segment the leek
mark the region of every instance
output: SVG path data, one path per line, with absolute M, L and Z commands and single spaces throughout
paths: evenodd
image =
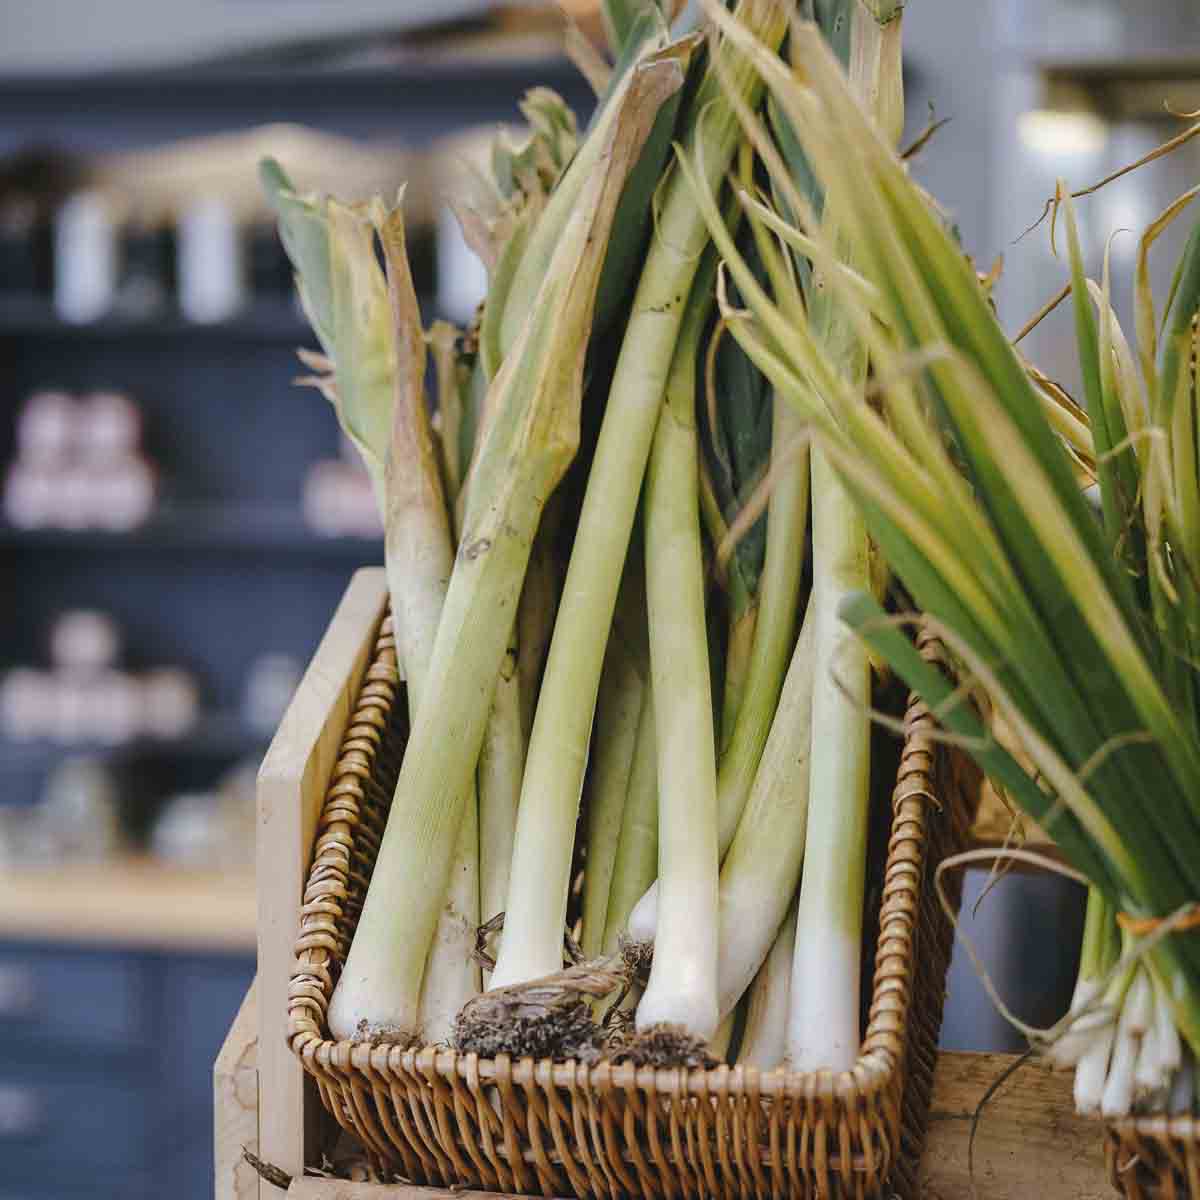
M 586 336 L 609 231 L 624 182 L 648 134 L 659 104 L 682 83 L 678 66 L 670 61 L 639 68 L 625 98 L 621 116 L 608 132 L 604 169 L 593 173 L 554 253 L 550 270 L 524 330 L 489 388 L 487 420 L 474 466 L 462 537 L 429 661 L 429 686 L 413 724 L 373 879 L 329 1011 L 330 1028 L 338 1038 L 377 1033 L 391 1037 L 413 1030 L 424 962 L 446 891 L 454 847 L 462 821 L 462 798 L 474 774 L 497 677 L 504 657 L 542 506 L 574 456 Z M 500 955 L 521 939 L 505 935 Z
M 640 489 L 687 296 L 707 239 L 704 223 L 681 176 L 673 173 L 666 181 L 651 245 L 641 273 L 613 379 L 580 515 L 531 735 L 520 804 L 506 920 L 508 932 L 493 977 L 493 986 L 527 981 L 559 970 L 570 875 L 571 849 L 605 647 L 615 605 L 620 570 L 627 553 Z M 737 134 L 734 116 L 721 100 L 715 74 L 711 74 L 690 109 L 704 112 L 714 180 L 732 157 Z M 771 0 L 742 0 L 737 10 L 773 46 L 783 37 L 787 14 Z M 750 96 L 759 88 L 755 73 L 728 45 L 716 51 Z M 685 140 L 693 144 L 700 133 L 695 116 Z

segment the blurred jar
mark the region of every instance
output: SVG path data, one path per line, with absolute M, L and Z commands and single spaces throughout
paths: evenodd
M 197 792 L 177 795 L 166 803 L 153 827 L 150 843 L 153 854 L 163 860 L 182 865 L 196 867 L 211 865 L 219 858 L 220 832 L 216 816 L 216 798 L 210 793 Z
M 198 721 L 200 709 L 200 695 L 195 679 L 189 672 L 180 668 L 164 667 L 147 672 L 141 681 L 142 701 L 145 731 L 153 737 L 171 739 L 182 737 L 192 730 Z
M 31 466 L 48 467 L 60 466 L 75 454 L 79 412 L 75 399 L 65 391 L 43 390 L 30 394 L 19 410 L 16 423 L 16 447 L 18 460 Z
M 300 663 L 292 656 L 271 654 L 261 656 L 253 661 L 247 674 L 243 706 L 243 718 L 254 731 L 270 734 L 277 728 L 301 680 L 302 670 Z
M 157 857 L 184 866 L 245 870 L 254 864 L 256 819 L 255 792 L 258 762 L 247 761 L 239 764 L 223 776 L 214 792 L 195 792 L 176 795 L 164 806 L 152 830 L 150 847 Z
M 199 323 L 212 323 L 231 319 L 243 305 L 245 298 L 243 257 L 238 228 L 233 208 L 218 196 L 201 196 L 188 204 L 180 214 L 177 232 L 178 295 L 180 310 L 187 319 Z
M 121 634 L 118 625 L 109 614 L 96 610 L 80 610 L 64 611 L 52 624 L 50 636 L 50 654 L 52 662 L 57 668 L 84 673 L 94 673 L 113 666 L 121 653 Z
M 56 689 L 53 676 L 48 672 L 26 668 L 14 668 L 4 673 L 0 686 L 0 723 L 4 736 L 15 741 L 24 741 L 51 737 L 55 724 Z
M 87 323 L 103 317 L 112 308 L 117 282 L 117 246 L 113 215 L 108 201 L 100 191 L 91 190 L 74 193 L 59 209 L 55 221 L 54 254 L 54 301 L 57 312 L 63 320 L 74 323 Z
M 101 861 L 116 856 L 124 848 L 126 840 L 122 826 L 117 789 L 111 775 L 102 762 L 89 758 L 77 758 L 65 762 L 55 768 L 49 777 L 35 817 L 44 850 L 59 860 Z

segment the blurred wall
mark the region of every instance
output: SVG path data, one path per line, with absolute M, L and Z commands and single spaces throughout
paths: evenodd
M 443 22 L 488 9 L 488 0 L 207 0 L 106 0 L 101 4 L 83 4 L 78 0 L 5 0 L 0 5 L 0 74 L 78 72 L 146 66 L 161 67 L 198 61 L 230 53 L 243 53 L 277 44 L 283 29 L 290 44 L 328 35 L 344 37 L 375 32 L 392 32 L 436 21 Z
M 928 123 L 930 103 L 937 119 L 950 118 L 914 163 L 915 177 L 950 211 L 960 227 L 966 247 L 979 263 L 988 261 L 996 251 L 992 226 L 991 190 L 994 107 L 991 80 L 998 71 L 993 32 L 993 0 L 910 0 L 904 11 L 906 60 L 911 78 L 906 100 L 906 140 L 910 140 Z

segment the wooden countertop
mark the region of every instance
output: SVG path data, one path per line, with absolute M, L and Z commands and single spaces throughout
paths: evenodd
M 988 1089 L 1016 1061 L 1012 1055 L 971 1053 L 942 1053 L 937 1062 L 926 1146 L 920 1165 L 921 1200 L 1030 1200 L 1106 1200 L 1117 1195 L 1110 1184 L 1104 1160 L 1103 1124 L 1075 1114 L 1070 1073 L 1049 1071 L 1045 1065 L 1029 1062 L 1021 1065 L 998 1089 L 981 1113 L 975 1133 L 973 1179 L 968 1160 L 972 1117 Z
M 250 953 L 256 946 L 254 876 L 246 868 L 227 872 L 182 868 L 148 858 L 134 857 L 109 862 L 6 869 L 3 873 L 3 900 L 0 904 L 0 939 L 98 944 L 154 949 L 179 949 Z

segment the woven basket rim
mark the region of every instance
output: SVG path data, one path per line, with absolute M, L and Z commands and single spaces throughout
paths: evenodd
M 911 839 L 921 848 L 926 840 L 925 805 L 942 810 L 933 776 L 936 744 L 930 735 L 934 721 L 927 707 L 913 696 L 906 711 L 904 743 L 892 799 L 893 817 L 881 890 L 875 967 L 868 1018 L 857 1059 L 851 1070 L 795 1072 L 781 1066 L 769 1072 L 747 1067 L 641 1068 L 601 1060 L 590 1064 L 570 1059 L 484 1058 L 443 1046 L 401 1047 L 328 1037 L 312 1013 L 313 942 L 304 908 L 296 948 L 289 1008 L 289 1045 L 298 1056 L 339 1072 L 369 1071 L 384 1068 L 485 1082 L 501 1077 L 518 1084 L 540 1080 L 605 1090 L 635 1087 L 682 1095 L 747 1094 L 856 1104 L 895 1084 L 903 1073 L 906 1036 L 912 1005 L 913 964 L 910 949 L 921 885 L 922 857 L 910 862 L 896 854 L 898 843 Z M 381 685 L 389 675 L 393 692 L 402 683 L 396 662 L 389 607 L 377 625 L 376 642 L 359 689 L 359 700 L 370 691 L 369 704 L 387 715 Z M 346 766 L 369 765 L 373 747 L 364 743 L 352 709 L 326 795 L 318 828 L 326 827 L 343 791 L 338 782 Z M 944 650 L 938 638 L 922 632 L 917 646 L 928 662 L 949 669 Z M 320 971 L 326 1006 L 333 989 L 333 975 L 326 968 Z M 315 882 L 316 855 L 306 879 L 306 902 Z

